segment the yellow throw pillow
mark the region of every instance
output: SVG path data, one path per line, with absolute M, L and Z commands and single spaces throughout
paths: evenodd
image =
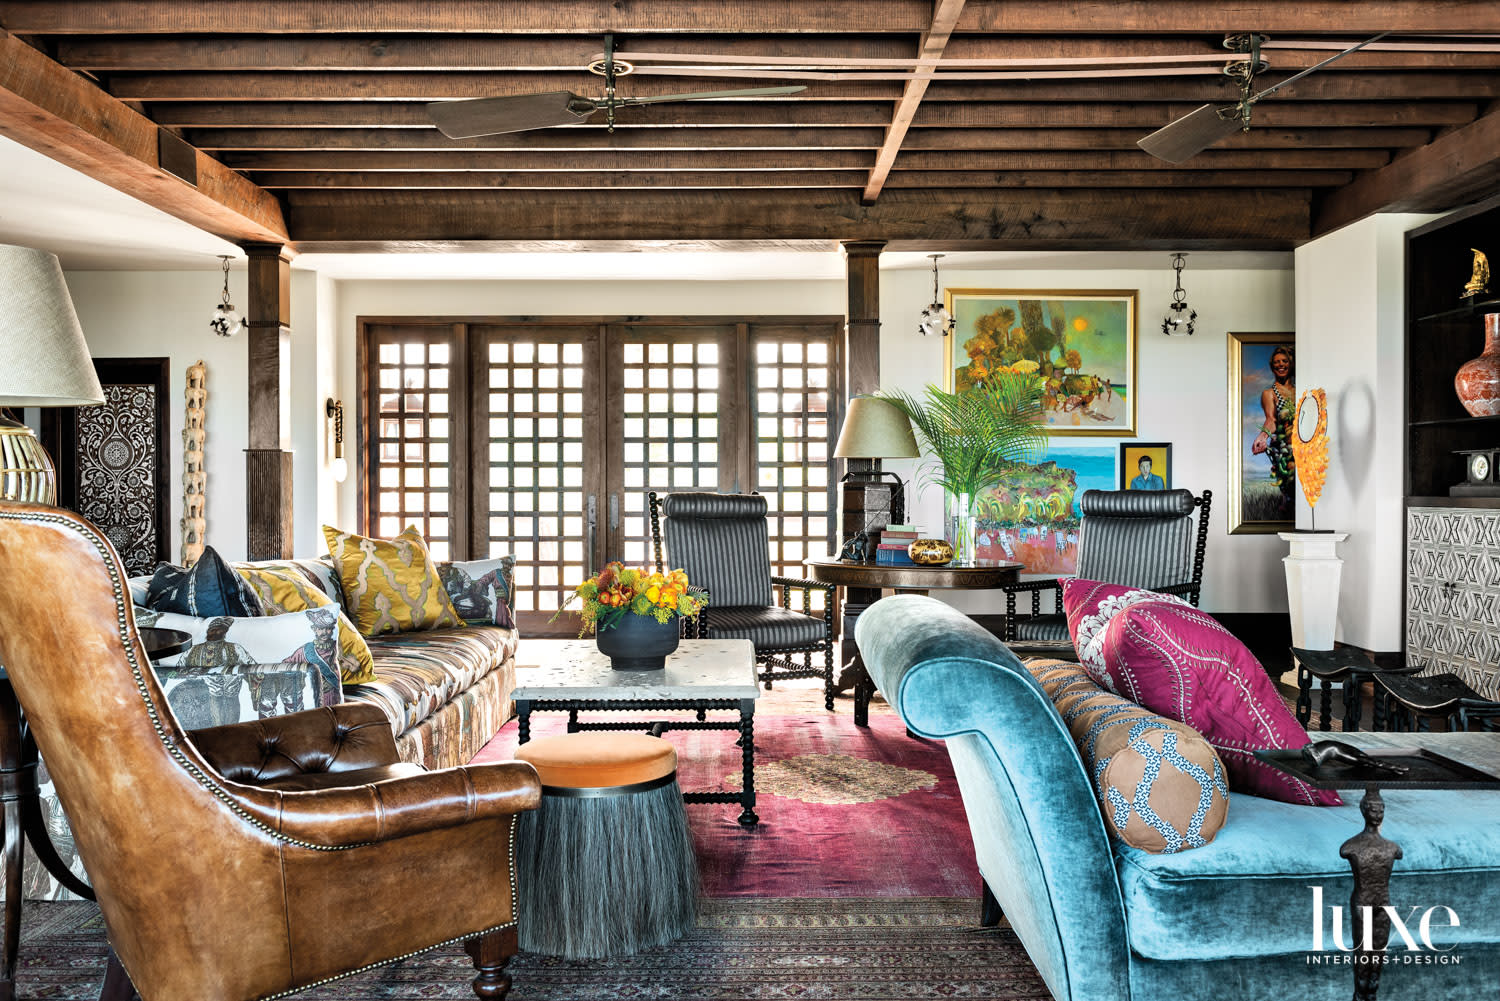
M 323 526 L 331 557 L 338 572 L 350 615 L 364 636 L 445 628 L 461 628 L 464 624 L 446 592 L 420 532 L 412 525 L 391 541 L 368 538 Z
M 314 585 L 294 566 L 240 566 L 234 567 L 247 581 L 259 600 L 266 616 L 338 605 Z M 375 681 L 373 658 L 366 641 L 343 611 L 338 612 L 338 624 L 340 676 L 342 684 L 361 684 Z

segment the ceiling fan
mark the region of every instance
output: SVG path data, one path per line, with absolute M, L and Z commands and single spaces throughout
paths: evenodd
M 604 77 L 605 91 L 602 98 L 585 97 L 566 91 L 433 103 L 426 105 L 429 116 L 444 135 L 455 139 L 517 132 L 580 123 L 601 110 L 605 111 L 608 131 L 614 132 L 617 108 L 660 103 L 728 98 L 784 96 L 807 90 L 805 85 L 795 85 L 634 97 L 617 97 L 615 80 L 635 69 L 630 63 L 615 58 L 613 34 L 606 34 L 604 57 L 590 64 L 589 71 Z
M 1253 93 L 1254 78 L 1269 65 L 1261 58 L 1260 49 L 1267 36 L 1253 33 L 1225 36 L 1224 47 L 1249 56 L 1245 59 L 1236 59 L 1225 66 L 1224 73 L 1239 82 L 1242 94 L 1238 104 L 1226 106 L 1204 105 L 1138 141 L 1137 145 L 1151 155 L 1171 163 L 1182 163 L 1238 130 L 1249 131 L 1253 106 L 1276 91 L 1384 37 L 1389 32 L 1384 32 L 1348 48 L 1258 93 Z

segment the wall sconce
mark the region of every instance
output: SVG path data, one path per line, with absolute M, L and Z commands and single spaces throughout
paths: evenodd
M 1186 303 L 1186 294 L 1181 283 L 1181 274 L 1185 265 L 1185 253 L 1176 253 L 1173 258 L 1173 267 L 1176 274 L 1176 285 L 1168 311 L 1164 317 L 1161 329 L 1165 336 L 1189 336 L 1193 334 L 1196 312 Z
M 919 320 L 918 329 L 919 334 L 931 336 L 946 336 L 952 333 L 955 322 L 946 309 L 940 295 L 938 269 L 937 261 L 945 255 L 941 254 L 928 255 L 933 261 L 933 301 L 922 312 Z
M 233 337 L 242 331 L 245 326 L 244 320 L 231 303 L 228 282 L 230 263 L 233 258 L 229 255 L 218 255 L 222 263 L 223 275 L 223 284 L 220 303 L 215 308 L 210 324 L 211 329 L 220 337 Z
M 348 475 L 348 464 L 343 455 L 343 406 L 341 401 L 328 397 L 325 406 L 325 413 L 328 418 L 333 439 L 332 457 L 329 461 L 329 469 L 334 480 L 339 483 L 345 482 Z

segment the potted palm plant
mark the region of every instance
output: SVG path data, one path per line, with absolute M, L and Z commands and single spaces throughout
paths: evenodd
M 954 546 L 956 563 L 972 565 L 976 557 L 974 504 L 982 491 L 1001 482 L 1015 463 L 1035 460 L 1046 448 L 1043 402 L 1046 393 L 1033 361 L 1022 361 L 995 371 L 985 383 L 951 393 L 929 384 L 921 399 L 900 389 L 877 394 L 904 412 L 912 424 L 923 450 L 932 458 L 918 473 L 925 482 L 936 484 L 944 491 L 949 540 Z

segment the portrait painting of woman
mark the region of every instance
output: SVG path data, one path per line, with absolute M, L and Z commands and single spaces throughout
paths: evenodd
M 1295 517 L 1295 465 L 1290 444 L 1296 405 L 1294 334 L 1286 333 L 1233 333 L 1229 334 L 1231 452 L 1230 533 L 1284 531 L 1292 527 Z

